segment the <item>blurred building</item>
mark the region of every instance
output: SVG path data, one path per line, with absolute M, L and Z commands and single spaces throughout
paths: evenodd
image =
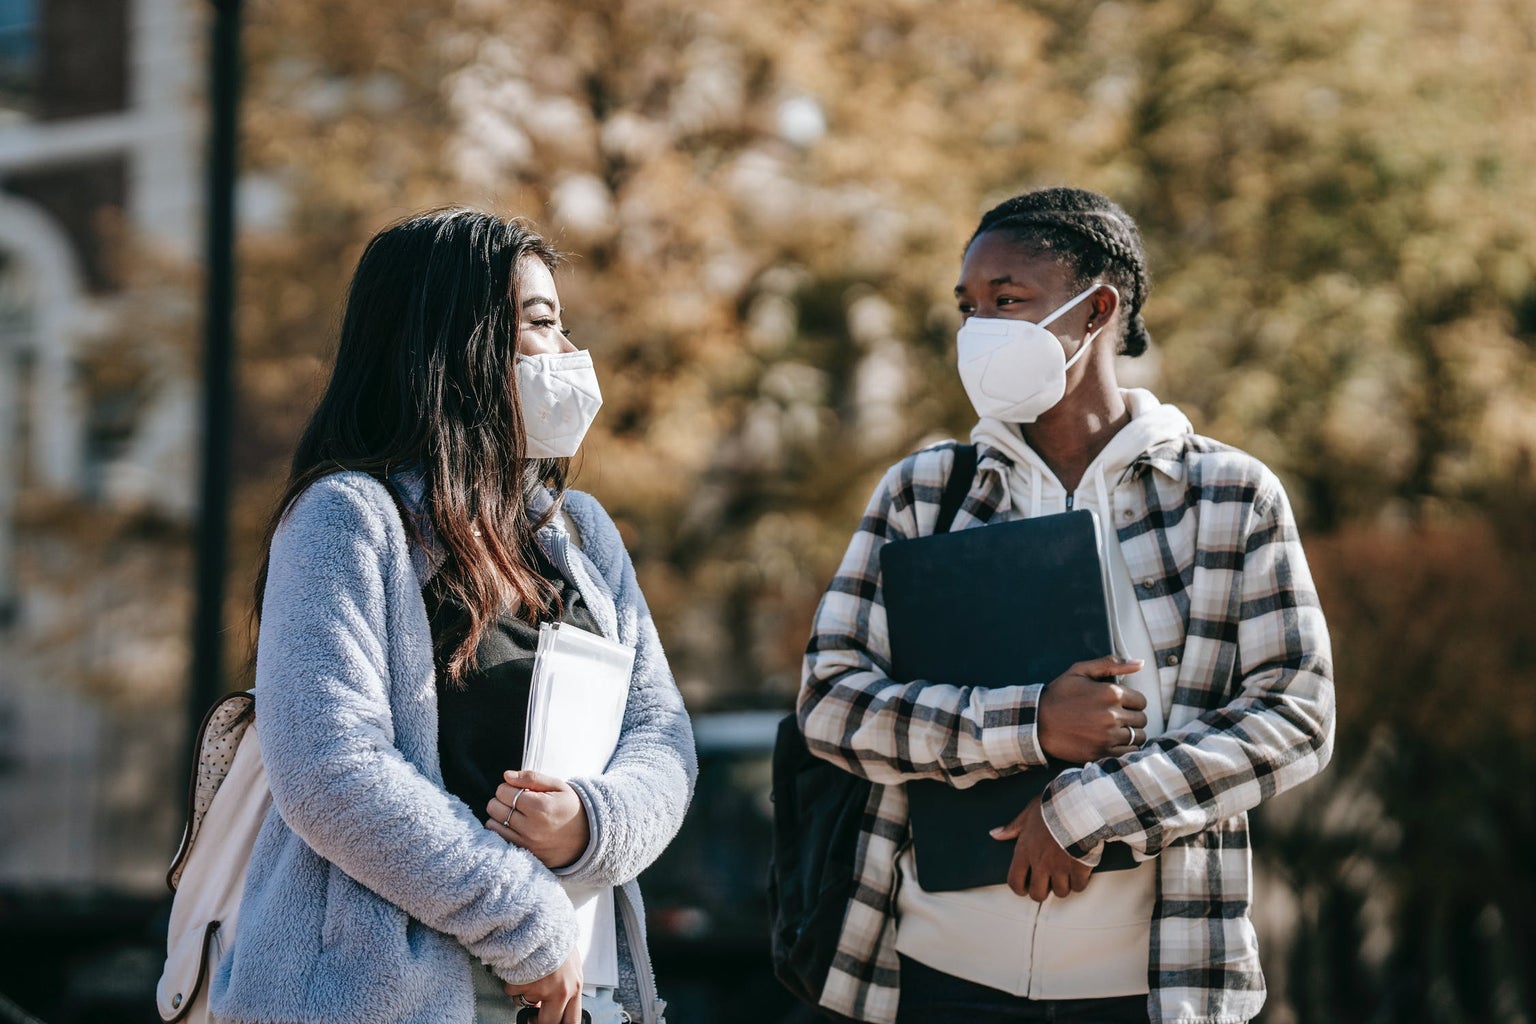
M 187 271 L 200 240 L 200 5 L 190 0 L 0 0 L 0 822 L 0 890 L 99 887 L 148 891 L 160 877 L 174 828 L 163 795 L 180 762 L 187 626 L 185 550 L 192 525 L 195 385 L 185 365 L 162 354 L 171 349 L 144 324 L 196 320 Z M 143 269 L 182 266 L 182 284 Z

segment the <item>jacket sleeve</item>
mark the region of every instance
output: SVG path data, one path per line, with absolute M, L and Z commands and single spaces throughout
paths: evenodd
M 881 589 L 880 550 L 886 543 L 930 533 L 937 518 L 938 502 L 954 458 L 952 445 L 925 450 L 891 468 L 877 488 L 816 612 L 804 662 L 797 711 L 808 748 L 816 755 L 877 783 L 892 784 L 922 777 L 962 786 L 1047 762 L 1035 729 L 1041 683 L 989 688 L 893 680 L 886 618 Z
M 1238 543 L 1242 564 L 1231 600 L 1237 645 L 1235 696 L 1183 727 L 1157 737 L 1144 749 L 1120 759 L 1109 759 L 1063 773 L 1049 787 L 1041 803 L 1048 829 L 1070 854 L 1096 864 L 1104 840 L 1122 840 L 1144 856 L 1156 856 L 1172 842 L 1239 814 L 1317 774 L 1331 758 L 1335 710 L 1329 635 L 1289 505 L 1279 482 L 1266 472 Z
M 614 597 L 621 642 L 633 644 L 637 653 L 617 751 L 600 776 L 570 779 L 587 811 L 590 833 L 587 849 L 576 862 L 555 872 L 566 881 L 585 886 L 616 886 L 633 879 L 654 862 L 678 832 L 690 802 L 697 773 L 697 762 L 691 723 L 675 683 L 650 612 L 636 580 L 633 565 L 616 527 L 594 499 L 573 492 L 566 499 L 581 516 L 585 558 L 598 570 Z
M 482 828 L 471 813 L 407 760 L 396 744 L 390 693 L 403 689 L 392 677 L 391 647 L 409 642 L 414 576 L 404 582 L 397 567 L 409 564 L 404 533 L 384 491 L 375 482 L 333 476 L 316 483 L 295 502 L 273 539 L 259 635 L 256 674 L 257 726 L 274 803 L 287 826 L 317 853 L 359 883 L 423 923 L 452 936 L 509 982 L 528 982 L 547 975 L 562 963 L 576 942 L 573 906 L 556 878 L 531 855 Z

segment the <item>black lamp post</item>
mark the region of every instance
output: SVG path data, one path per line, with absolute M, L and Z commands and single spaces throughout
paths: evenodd
M 239 39 L 242 0 L 212 0 L 214 15 L 210 49 L 210 126 L 208 150 L 203 432 L 201 460 L 201 497 L 196 539 L 196 603 L 188 713 L 194 732 L 208 706 L 224 692 L 223 644 L 233 413 L 235 187 L 237 170 L 238 113 L 241 63 Z

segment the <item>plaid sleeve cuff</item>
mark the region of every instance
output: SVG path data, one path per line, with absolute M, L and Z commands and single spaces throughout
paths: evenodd
M 1067 769 L 1048 786 L 1041 799 L 1042 816 L 1049 832 L 1068 854 L 1091 865 L 1096 865 L 1101 856 L 1104 842 L 1113 836 L 1108 820 L 1095 804 L 1100 798 L 1124 802 L 1112 781 L 1102 777 L 1095 780 L 1085 779 L 1083 769 Z M 1108 792 L 1093 792 L 1100 787 L 1106 787 Z M 1123 811 L 1129 817 L 1133 817 L 1128 806 Z
M 1047 758 L 1038 740 L 1037 713 L 1043 685 L 1032 685 L 991 689 L 979 688 L 973 690 L 973 697 L 981 706 L 981 742 L 986 761 L 1000 770 L 1013 766 L 1035 767 L 1047 764 Z

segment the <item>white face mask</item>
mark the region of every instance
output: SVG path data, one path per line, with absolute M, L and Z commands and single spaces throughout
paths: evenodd
M 529 458 L 568 458 L 575 454 L 602 404 L 602 399 L 590 353 L 583 351 L 548 353 L 531 356 L 517 355 L 515 364 L 518 390 Z
M 1103 327 L 1088 336 L 1069 362 L 1066 358 L 1061 341 L 1045 327 L 1104 285 L 1096 283 L 1066 302 L 1038 323 L 1012 319 L 970 317 L 960 328 L 957 338 L 959 376 L 978 415 L 1011 423 L 1031 423 L 1061 400 L 1065 393 L 1067 372 L 1086 352 Z

